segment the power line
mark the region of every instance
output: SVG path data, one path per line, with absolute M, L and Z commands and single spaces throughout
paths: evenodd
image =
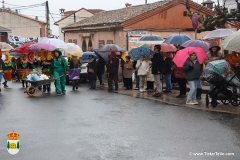
M 56 21 L 54 19 L 51 12 L 48 13 L 51 15 L 51 16 L 54 22 Z

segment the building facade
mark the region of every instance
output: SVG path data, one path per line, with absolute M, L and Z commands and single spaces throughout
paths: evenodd
M 16 35 L 24 37 L 35 37 L 33 38 L 40 37 L 45 37 L 46 35 L 46 23 L 42 21 L 38 20 L 37 16 L 35 19 L 18 13 L 16 12 L 11 11 L 7 9 L 0 9 L 0 22 L 1 26 L 9 29 L 12 31 L 11 35 Z
M 95 14 L 100 12 L 104 10 L 98 9 L 88 9 L 82 8 L 76 11 L 71 11 L 65 12 L 65 9 L 60 9 L 61 15 L 62 18 L 53 24 L 58 26 L 59 35 L 59 39 L 64 40 L 64 35 L 62 31 L 62 28 L 66 26 L 77 22 L 83 20 L 92 16 Z
M 166 37 L 172 34 L 187 34 L 194 38 L 195 34 L 192 24 L 191 19 L 187 16 L 186 1 L 184 0 L 166 0 L 153 3 L 135 6 L 128 7 L 116 10 L 102 12 L 98 14 L 86 19 L 65 27 L 62 29 L 65 33 L 66 37 L 65 38 L 66 41 L 73 39 L 75 39 L 77 43 L 84 51 L 88 50 L 92 48 L 96 49 L 101 47 L 101 45 L 112 43 L 117 44 L 129 50 L 132 46 L 136 46 L 135 42 L 132 40 L 134 35 L 129 34 L 133 31 L 144 31 L 145 34 L 154 34 Z M 201 14 L 210 16 L 214 16 L 214 12 L 210 9 L 203 7 L 201 11 Z M 190 1 L 191 8 L 193 12 L 198 10 L 199 7 L 202 7 L 200 4 Z M 199 34 L 198 33 L 196 38 L 200 39 L 209 32 L 203 32 Z M 236 26 L 230 25 L 230 27 L 237 28 Z

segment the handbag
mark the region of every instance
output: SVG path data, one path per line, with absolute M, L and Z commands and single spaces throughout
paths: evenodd
M 88 70 L 89 73 L 94 73 L 94 70 L 90 68 Z

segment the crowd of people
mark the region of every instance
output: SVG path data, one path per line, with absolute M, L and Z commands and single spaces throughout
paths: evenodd
M 141 55 L 139 60 L 133 61 L 130 56 L 122 57 L 113 52 L 108 56 L 108 61 L 105 61 L 99 54 L 97 60 L 93 55 L 89 55 L 89 60 L 87 65 L 88 71 L 89 89 L 103 88 L 105 79 L 107 79 L 108 85 L 108 91 L 111 92 L 118 91 L 119 87 L 119 68 L 122 72 L 123 86 L 124 90 L 138 90 L 142 93 L 151 90 L 155 91 L 152 97 L 161 97 L 162 94 L 166 94 L 171 95 L 172 91 L 172 82 L 174 81 L 178 83 L 179 89 L 179 95 L 175 96 L 178 98 L 187 98 L 186 103 L 195 105 L 198 104 L 197 99 L 201 99 L 202 83 L 200 77 L 204 69 L 204 65 L 216 60 L 225 59 L 224 54 L 220 52 L 221 48 L 216 42 L 211 42 L 204 64 L 200 64 L 198 60 L 197 54 L 193 51 L 189 56 L 182 67 L 175 65 L 173 61 L 173 57 L 175 53 L 161 53 L 161 45 L 154 45 L 154 55 L 148 59 L 143 55 Z M 12 62 L 11 69 L 15 70 L 16 68 L 21 69 L 33 69 L 33 66 L 37 67 L 41 66 L 44 73 L 55 78 L 55 90 L 57 94 L 66 94 L 65 83 L 66 85 L 66 71 L 69 69 L 79 68 L 81 65 L 80 57 L 72 56 L 68 63 L 58 48 L 55 51 L 42 53 L 39 60 L 30 63 L 26 60 L 28 55 L 22 54 L 20 61 L 16 64 Z M 236 73 L 238 78 L 240 78 L 237 68 L 240 64 L 240 54 L 235 52 L 228 55 L 227 60 Z M 2 77 L 5 69 L 7 68 L 3 61 L 0 57 L 0 81 L 2 81 Z M 73 81 L 73 90 L 78 89 L 79 81 Z M 47 90 L 49 91 L 51 86 L 49 85 L 43 85 L 43 93 Z M 22 83 L 22 87 L 29 87 L 25 79 L 21 79 Z M 162 84 L 163 77 L 165 78 L 166 88 L 164 91 Z M 237 90 L 234 86 L 233 91 L 235 97 L 237 94 Z M 133 76 L 136 81 L 134 89 L 133 87 Z M 190 90 L 187 96 L 187 84 L 189 85 Z M 7 88 L 7 81 L 1 83 Z M 99 86 L 97 86 L 97 78 L 99 81 Z M 184 48 L 178 48 L 179 51 Z M 214 87 L 212 84 L 210 90 Z M 1 58 L 2 53 L 0 55 Z M 13 66 L 17 65 L 17 67 Z

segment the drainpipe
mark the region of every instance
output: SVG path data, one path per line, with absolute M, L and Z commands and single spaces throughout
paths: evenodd
M 129 42 L 128 32 L 126 35 L 126 49 L 128 52 L 129 45 L 128 40 Z

